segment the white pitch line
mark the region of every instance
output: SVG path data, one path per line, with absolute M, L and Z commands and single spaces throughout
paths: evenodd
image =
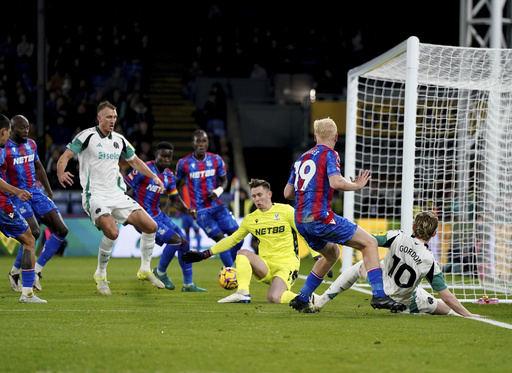
M 469 319 L 486 323 L 496 326 L 508 329 L 512 329 L 512 324 L 507 324 L 509 323 L 502 322 L 487 318 L 472 318 L 464 317 L 460 315 L 454 315 L 467 319 Z M 372 294 L 372 292 L 366 288 L 355 285 L 350 288 L 356 291 L 358 291 L 367 294 Z M 306 279 L 308 277 L 301 275 L 297 276 L 302 279 Z M 330 281 L 325 281 L 324 279 L 324 283 L 328 284 L 332 284 L 334 282 Z

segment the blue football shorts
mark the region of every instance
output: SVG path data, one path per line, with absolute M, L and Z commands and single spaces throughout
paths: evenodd
M 298 230 L 310 247 L 313 250 L 321 252 L 327 243 L 331 242 L 343 245 L 347 241 L 351 239 L 355 233 L 357 226 L 354 222 L 335 214 L 333 218 L 328 224 L 321 221 L 315 221 L 307 223 L 296 223 L 297 230 Z
M 195 220 L 189 215 L 184 213 L 183 212 L 181 216 L 182 222 L 182 228 L 187 231 L 189 231 L 191 228 L 195 230 L 199 230 L 200 227 L 199 226 Z
M 177 234 L 182 238 L 186 237 L 180 228 L 169 216 L 162 212 L 152 219 L 156 222 L 158 226 L 155 238 L 155 242 L 159 245 L 164 246 L 169 242 L 170 238 Z
M 26 202 L 22 201 L 17 197 L 13 195 L 12 197 L 12 201 L 19 211 L 24 218 L 27 219 L 34 215 L 39 222 L 41 217 L 42 216 L 54 209 L 58 212 L 59 211 L 54 202 L 45 195 L 41 188 L 35 187 L 26 189 L 32 194 L 32 198 Z
M 12 218 L 2 209 L 0 209 L 0 231 L 6 236 L 15 238 L 20 236 L 30 227 L 19 211 L 15 205 L 13 205 L 13 214 Z
M 229 234 L 237 230 L 239 226 L 232 214 L 225 205 L 222 204 L 211 208 L 199 210 L 198 212 L 197 221 L 198 225 L 202 228 L 208 237 L 213 238 L 222 232 L 226 234 Z

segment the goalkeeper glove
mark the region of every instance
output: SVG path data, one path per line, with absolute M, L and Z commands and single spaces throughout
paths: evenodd
M 182 254 L 182 260 L 188 263 L 200 262 L 201 261 L 207 259 L 212 256 L 210 249 L 201 252 L 193 251 L 188 251 Z

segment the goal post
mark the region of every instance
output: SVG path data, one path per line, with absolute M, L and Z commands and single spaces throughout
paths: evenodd
M 438 233 L 429 245 L 442 268 L 450 288 L 461 301 L 474 301 L 485 295 L 505 301 L 512 300 L 512 49 L 464 48 L 420 43 L 417 37 L 411 37 L 390 51 L 348 72 L 346 138 L 344 172 L 347 177 L 356 175 L 358 169 L 371 169 L 372 175 L 369 185 L 358 191 L 344 194 L 344 216 L 355 221 L 370 233 L 399 228 L 411 234 L 414 214 L 424 210 L 436 211 L 440 220 Z M 344 246 L 342 257 L 342 271 L 352 264 L 357 252 Z

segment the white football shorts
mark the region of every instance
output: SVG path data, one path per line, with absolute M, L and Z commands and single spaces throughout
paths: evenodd
M 101 215 L 110 214 L 117 223 L 124 224 L 132 212 L 143 208 L 138 203 L 130 197 L 124 194 L 120 194 L 120 195 L 107 198 L 91 196 L 88 199 L 84 194 L 82 197 L 82 204 L 85 211 L 89 216 L 94 225 L 96 225 L 96 221 Z

